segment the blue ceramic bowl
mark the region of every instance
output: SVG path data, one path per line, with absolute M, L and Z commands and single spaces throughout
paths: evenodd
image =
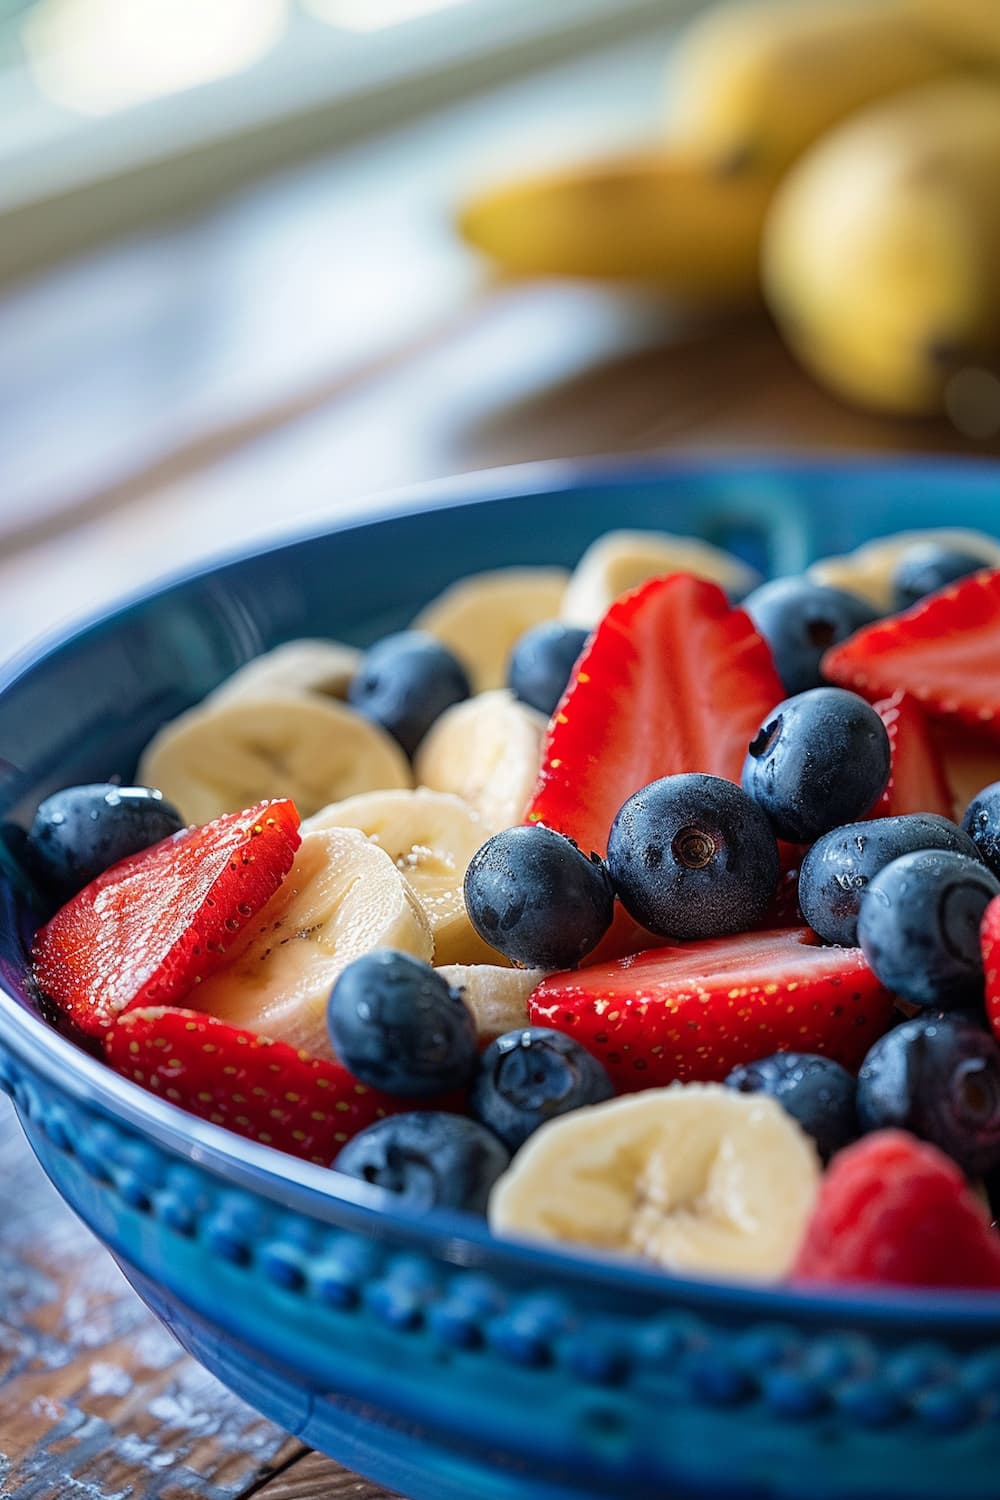
M 415 1500 L 719 1497 L 747 1500 L 996 1500 L 1000 1492 L 1000 1296 L 938 1295 L 819 1296 L 689 1282 L 622 1265 L 493 1241 L 483 1226 L 458 1216 L 407 1217 L 372 1190 L 200 1123 L 114 1075 L 47 1026 L 34 1005 L 24 970 L 31 915 L 12 871 L 2 888 L 0 1075 L 40 1161 L 62 1195 L 112 1251 L 139 1292 L 192 1353 L 249 1402 L 309 1443 Z M 1000 521 L 1000 469 L 987 465 L 865 462 L 838 466 L 765 463 L 513 471 L 410 495 L 392 514 L 237 559 L 153 591 L 8 668 L 0 681 L 0 817 L 26 822 L 39 798 L 60 785 L 132 772 L 137 752 L 161 722 L 189 706 L 254 654 L 292 636 L 328 633 L 362 643 L 400 624 L 453 577 L 502 563 L 572 562 L 601 531 L 624 525 L 702 533 L 775 571 L 796 570 L 819 553 L 842 550 L 874 534 L 942 523 L 995 529 Z

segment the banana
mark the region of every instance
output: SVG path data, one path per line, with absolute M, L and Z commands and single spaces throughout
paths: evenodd
M 956 810 L 956 817 L 960 819 L 975 796 L 986 787 L 1000 780 L 1000 752 L 995 744 L 976 736 L 963 726 L 956 728 L 938 725 L 935 736 L 936 746 Z
M 270 797 L 291 797 L 305 817 L 334 800 L 366 790 L 403 788 L 411 784 L 410 768 L 400 748 L 384 731 L 341 703 L 317 696 L 273 695 L 266 698 L 204 703 L 164 726 L 144 750 L 137 771 L 142 783 L 159 788 L 189 822 L 202 823 Z
M 1000 9 L 994 0 L 911 0 L 911 8 L 915 22 L 924 26 L 935 42 L 955 53 L 959 59 L 977 63 L 985 60 L 1000 61 Z
M 698 1275 L 725 1275 L 760 1281 L 779 1280 L 790 1270 L 816 1197 L 821 1169 L 813 1143 L 777 1102 L 762 1095 L 741 1094 L 718 1085 L 689 1085 L 647 1091 L 581 1109 L 548 1122 L 527 1141 L 492 1191 L 489 1206 L 490 1227 L 499 1233 L 564 1242 L 638 1255 L 667 1270 Z
M 744 594 L 759 581 L 753 571 L 731 555 L 695 538 L 674 536 L 664 533 L 621 530 L 604 534 L 587 549 L 572 575 L 563 600 L 562 619 L 583 628 L 595 626 L 615 599 L 650 578 L 667 573 L 682 571 L 715 581 L 728 591 Z
M 505 686 L 509 654 L 520 635 L 534 626 L 557 617 L 569 575 L 565 569 L 552 567 L 512 567 L 468 576 L 449 587 L 418 614 L 411 628 L 427 631 L 453 651 L 468 671 L 474 693 Z
M 346 699 L 349 684 L 362 660 L 362 652 L 340 642 L 317 639 L 297 639 L 285 643 L 251 660 L 225 680 L 204 701 L 214 703 L 229 702 L 247 698 L 270 698 L 275 692 L 314 693 L 337 699 Z
M 461 797 L 474 811 L 491 834 L 522 821 L 538 775 L 547 723 L 543 715 L 514 699 L 505 689 L 480 694 L 450 708 L 434 724 L 419 747 L 413 764 L 417 784 Z
M 939 528 L 902 532 L 868 542 L 849 554 L 821 559 L 807 570 L 818 582 L 849 591 L 868 599 L 882 612 L 891 611 L 894 601 L 892 578 L 898 561 L 910 547 L 927 542 L 982 556 L 985 566 L 1000 566 L 1000 543 L 985 534 L 972 530 Z
M 763 278 L 770 307 L 790 346 L 814 375 L 843 397 L 873 410 L 914 415 L 948 411 L 959 428 L 983 433 L 1000 428 L 1000 405 L 994 376 L 985 369 L 1000 347 L 1000 84 L 987 78 L 957 77 L 909 91 L 857 116 L 822 141 L 795 166 L 779 192 L 763 240 Z
M 666 147 L 575 165 L 490 188 L 470 199 L 459 214 L 459 228 L 468 243 L 516 274 L 609 278 L 650 282 L 672 293 L 710 304 L 756 303 L 759 298 L 758 256 L 761 230 L 777 181 L 776 174 L 709 162 L 701 154 Z
M 481 939 L 468 918 L 463 891 L 465 872 L 472 857 L 489 836 L 489 831 L 465 802 L 453 794 L 422 789 L 364 793 L 326 807 L 305 822 L 304 829 L 343 827 L 358 829 L 385 851 L 412 887 L 428 919 L 433 936 L 436 961 L 441 964 L 502 964 L 502 957 Z
M 528 997 L 545 976 L 545 970 L 523 970 L 499 967 L 489 962 L 470 965 L 454 964 L 441 966 L 439 970 L 452 988 L 459 990 L 475 1021 L 478 1035 L 484 1045 L 507 1033 L 530 1025 L 527 1004 Z
M 950 65 L 946 52 L 924 33 L 908 0 L 752 0 L 748 3 L 711 6 L 690 24 L 672 52 L 668 74 L 668 133 L 673 140 L 713 161 L 781 170 L 837 122 L 875 100 L 938 75 Z
M 386 853 L 354 829 L 314 828 L 305 831 L 290 872 L 279 889 L 230 950 L 226 967 L 196 986 L 185 1003 L 237 1026 L 249 1028 L 324 1057 L 334 1057 L 326 1023 L 326 1008 L 333 982 L 350 961 L 375 948 L 391 946 L 429 962 L 434 954 L 430 925 L 414 893 Z

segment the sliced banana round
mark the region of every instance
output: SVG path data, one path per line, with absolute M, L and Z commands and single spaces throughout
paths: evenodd
M 582 627 L 591 627 L 597 624 L 615 599 L 651 578 L 674 572 L 687 572 L 720 584 L 726 590 L 742 595 L 760 581 L 754 571 L 735 557 L 699 539 L 655 532 L 621 530 L 607 533 L 592 544 L 583 555 L 571 577 L 563 599 L 561 616 L 564 621 Z
M 538 776 L 547 722 L 539 712 L 519 702 L 507 690 L 496 690 L 478 695 L 448 709 L 435 723 L 422 742 L 415 757 L 414 772 L 418 785 L 457 795 L 472 807 L 490 834 L 521 822 Z
M 441 965 L 439 970 L 453 989 L 459 990 L 475 1021 L 478 1037 L 485 1044 L 507 1033 L 530 1025 L 527 1002 L 529 995 L 547 974 L 546 970 L 524 970 L 500 967 L 490 963 L 479 963 L 471 965 L 453 964 Z
M 565 569 L 553 567 L 512 567 L 468 576 L 451 586 L 421 611 L 413 622 L 413 628 L 429 632 L 445 644 L 467 668 L 474 693 L 500 687 L 506 683 L 508 658 L 515 643 L 527 629 L 558 617 L 569 574 Z
M 269 797 L 290 797 L 304 817 L 333 801 L 362 791 L 408 787 L 411 783 L 410 767 L 401 749 L 387 733 L 345 705 L 318 697 L 274 694 L 270 697 L 202 704 L 164 726 L 144 750 L 137 769 L 141 783 L 159 788 L 190 823 L 205 823 L 224 813 L 238 811 Z
M 291 869 L 283 884 L 230 950 L 226 967 L 194 988 L 186 1003 L 236 1026 L 252 1029 L 323 1057 L 334 1057 L 326 1022 L 327 1002 L 335 979 L 350 961 L 378 947 L 396 948 L 429 963 L 434 953 L 429 922 L 410 886 L 385 852 L 354 829 L 332 828 L 306 830 Z
M 358 829 L 385 851 L 413 888 L 429 920 L 434 940 L 436 962 L 454 964 L 503 963 L 502 957 L 481 938 L 468 919 L 463 892 L 465 873 L 472 856 L 489 837 L 490 832 L 465 801 L 451 793 L 421 789 L 366 793 L 330 805 L 305 822 L 304 828 L 346 827 Z
M 271 697 L 275 693 L 313 693 L 339 700 L 346 698 L 350 683 L 362 659 L 362 653 L 355 648 L 339 642 L 319 639 L 297 639 L 285 643 L 251 660 L 225 680 L 203 701 L 214 703 Z
M 822 1169 L 813 1143 L 776 1101 L 759 1094 L 741 1094 L 718 1085 L 691 1084 L 643 1092 L 579 1110 L 547 1123 L 529 1139 L 492 1192 L 489 1208 L 490 1227 L 499 1232 L 636 1254 L 669 1271 L 775 1281 L 789 1273 L 815 1200 Z
M 927 543 L 982 556 L 984 567 L 1000 565 L 1000 544 L 994 539 L 977 531 L 965 529 L 932 528 L 898 533 L 868 542 L 849 554 L 823 558 L 808 568 L 808 575 L 818 582 L 849 591 L 867 599 L 879 610 L 890 611 L 894 606 L 893 575 L 901 556 L 913 546 Z

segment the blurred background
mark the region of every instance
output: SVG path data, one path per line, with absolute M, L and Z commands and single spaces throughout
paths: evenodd
M 1000 6 L 996 0 L 751 0 L 735 7 L 666 0 L 0 0 L 0 644 L 6 654 L 40 631 L 191 560 L 365 506 L 373 492 L 454 472 L 528 460 L 639 452 L 776 450 L 1000 452 L 1000 83 Z

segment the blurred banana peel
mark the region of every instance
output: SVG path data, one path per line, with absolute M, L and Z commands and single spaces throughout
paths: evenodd
M 668 116 L 663 138 L 644 150 L 584 162 L 488 188 L 469 197 L 457 216 L 464 239 L 509 273 L 639 280 L 701 306 L 729 308 L 764 300 L 803 365 L 840 396 L 869 409 L 912 416 L 950 410 L 971 370 L 989 378 L 1000 357 L 1000 0 L 740 0 L 714 7 L 693 20 L 673 51 L 668 71 Z M 1000 431 L 1000 379 L 996 384 L 996 431 Z

